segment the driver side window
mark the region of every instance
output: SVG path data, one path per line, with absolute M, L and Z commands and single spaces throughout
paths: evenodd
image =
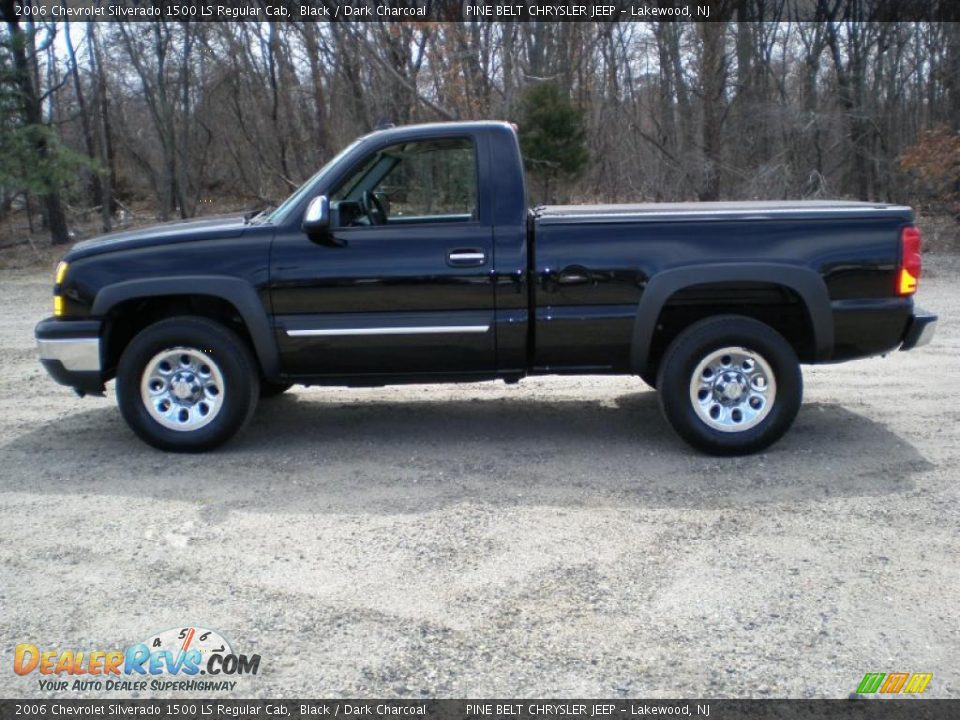
M 397 144 L 383 149 L 368 158 L 333 194 L 331 205 L 336 223 L 339 227 L 387 224 L 411 224 L 449 222 L 468 222 L 477 218 L 476 150 L 470 139 L 445 138 Z

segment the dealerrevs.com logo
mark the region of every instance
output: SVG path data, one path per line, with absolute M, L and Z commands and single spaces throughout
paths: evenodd
M 21 676 L 37 675 L 40 691 L 202 691 L 233 690 L 237 684 L 236 676 L 255 675 L 260 671 L 260 654 L 247 655 L 234 652 L 229 642 L 218 632 L 194 626 L 167 629 L 152 635 L 145 641 L 128 646 L 124 649 L 102 650 L 64 650 L 43 648 L 27 643 L 16 645 L 14 656 L 14 672 Z

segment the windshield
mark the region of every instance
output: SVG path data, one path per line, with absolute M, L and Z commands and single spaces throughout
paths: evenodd
M 354 141 L 327 163 L 316 173 L 304 183 L 264 220 L 269 223 L 276 223 L 284 221 L 291 211 L 304 200 L 317 180 L 362 141 L 363 137 Z

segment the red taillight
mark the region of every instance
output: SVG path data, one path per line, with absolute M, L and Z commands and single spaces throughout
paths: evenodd
M 897 293 L 903 296 L 910 295 L 916 292 L 922 266 L 921 253 L 921 234 L 918 228 L 914 226 L 907 226 L 902 229 L 901 236 L 901 253 L 899 270 L 897 280 Z

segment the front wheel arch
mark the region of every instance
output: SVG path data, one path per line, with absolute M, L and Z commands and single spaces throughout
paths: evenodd
M 280 370 L 279 350 L 267 311 L 252 284 L 242 278 L 217 276 L 184 276 L 178 277 L 129 280 L 103 287 L 97 293 L 90 313 L 95 316 L 109 318 L 122 318 L 122 309 L 132 304 L 144 303 L 159 306 L 168 303 L 165 315 L 149 318 L 153 321 L 183 313 L 182 303 L 205 298 L 212 299 L 231 307 L 241 320 L 264 377 L 269 378 L 278 377 Z M 224 322 L 222 317 L 212 317 L 216 322 Z M 119 348 L 117 356 L 123 351 Z

